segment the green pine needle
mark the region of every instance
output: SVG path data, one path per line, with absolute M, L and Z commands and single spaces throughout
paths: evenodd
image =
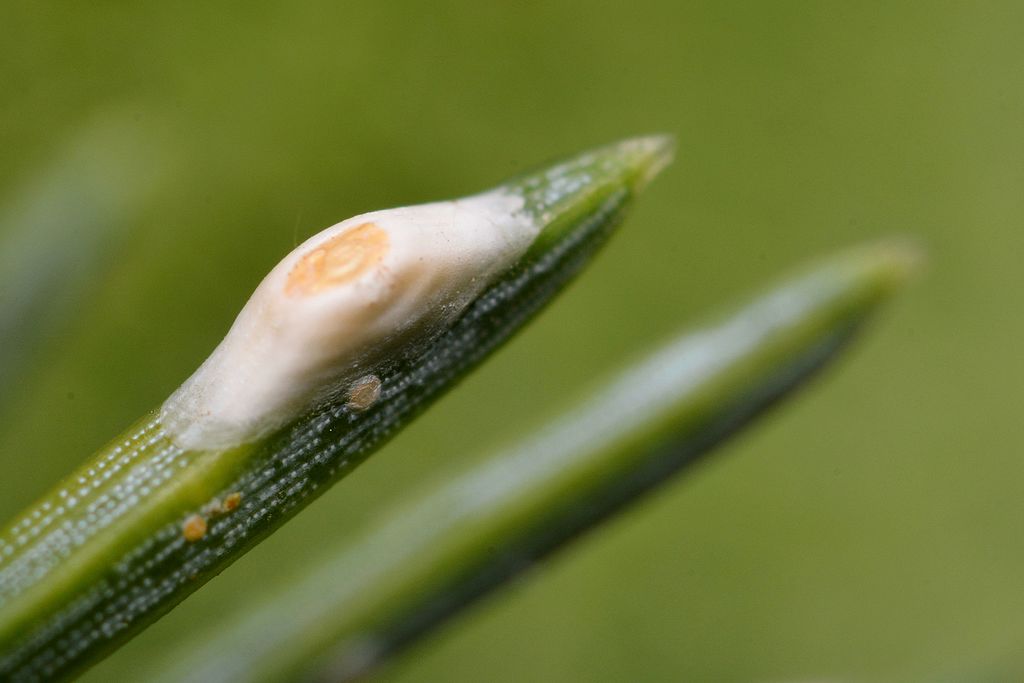
M 14 520 L 0 535 L 0 678 L 50 679 L 71 677 L 114 650 L 230 564 L 362 462 L 531 319 L 580 271 L 605 241 L 635 193 L 671 159 L 671 142 L 661 137 L 635 139 L 589 152 L 517 179 L 498 189 L 519 206 L 513 225 L 529 223 L 540 231 L 529 250 L 501 272 L 487 274 L 487 286 L 452 319 L 445 316 L 451 301 L 427 302 L 440 308 L 429 319 L 442 321 L 423 330 L 400 328 L 388 342 L 392 353 L 357 358 L 358 370 L 380 383 L 357 396 L 326 374 L 316 392 L 317 404 L 288 418 L 284 425 L 227 447 L 189 448 L 175 436 L 190 427 L 178 420 L 173 430 L 160 410 L 148 414 Z M 445 285 L 443 274 L 430 274 L 428 262 L 424 276 Z M 300 359 L 305 349 L 280 349 Z M 299 279 L 299 285 L 321 285 L 320 280 Z M 416 343 L 401 344 L 407 334 L 416 336 Z

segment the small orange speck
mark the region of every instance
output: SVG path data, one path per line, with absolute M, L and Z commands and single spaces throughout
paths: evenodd
M 302 257 L 288 275 L 285 290 L 288 295 L 313 295 L 331 287 L 349 282 L 379 263 L 387 252 L 389 247 L 388 233 L 374 223 L 363 223 L 331 238 Z
M 346 404 L 351 410 L 358 411 L 365 410 L 373 405 L 379 399 L 381 391 L 381 381 L 378 376 L 370 374 L 356 381 L 350 388 L 348 394 L 348 399 Z
M 231 512 L 239 507 L 242 497 L 241 493 L 237 492 L 229 493 L 224 500 L 222 509 L 226 512 Z
M 202 539 L 205 535 L 207 531 L 207 523 L 204 517 L 198 514 L 193 514 L 184 521 L 183 528 L 183 535 L 186 541 L 193 543 Z

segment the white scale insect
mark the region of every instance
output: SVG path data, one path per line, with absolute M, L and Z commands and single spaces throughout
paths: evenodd
M 162 406 L 161 422 L 174 443 L 187 450 L 223 449 L 260 439 L 328 397 L 340 387 L 349 387 L 348 404 L 353 411 L 366 409 L 379 397 L 381 381 L 367 372 L 377 362 L 451 322 L 498 275 L 521 258 L 541 229 L 523 209 L 522 197 L 500 190 L 456 200 L 373 212 L 350 218 L 317 234 L 290 253 L 263 280 L 236 319 L 228 334 L 207 360 Z

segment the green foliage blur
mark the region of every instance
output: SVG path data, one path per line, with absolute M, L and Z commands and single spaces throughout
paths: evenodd
M 1013 657 L 1024 640 L 1023 422 L 1020 418 L 1024 200 L 1024 4 L 1017 2 L 528 2 L 56 3 L 13 0 L 0 5 L 0 245 L 15 243 L 23 198 L 42 185 L 76 191 L 74 167 L 119 180 L 88 187 L 125 196 L 104 203 L 103 224 L 123 222 L 102 266 L 74 284 L 76 303 L 32 342 L 33 355 L 0 405 L 0 518 L 12 515 L 145 410 L 157 406 L 212 350 L 261 276 L 300 239 L 362 211 L 468 194 L 550 158 L 635 134 L 668 131 L 680 140 L 677 164 L 656 181 L 597 264 L 535 324 L 420 421 L 286 527 L 85 678 L 89 681 L 125 680 L 167 642 L 265 593 L 370 523 L 379 510 L 529 432 L 623 362 L 688 322 L 739 298 L 808 258 L 884 234 L 917 234 L 932 256 L 927 277 L 891 309 L 863 345 L 803 396 L 675 485 L 545 564 L 418 647 L 384 673 L 384 681 L 794 681 L 815 678 L 867 681 L 974 679 Z M 56 245 L 87 228 L 88 197 L 55 224 L 38 223 Z

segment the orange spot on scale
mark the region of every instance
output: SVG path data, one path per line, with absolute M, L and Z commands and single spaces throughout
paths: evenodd
M 389 248 L 388 234 L 374 223 L 363 223 L 335 236 L 302 257 L 289 274 L 285 287 L 286 294 L 293 296 L 309 296 L 345 283 L 350 282 L 380 263 Z

